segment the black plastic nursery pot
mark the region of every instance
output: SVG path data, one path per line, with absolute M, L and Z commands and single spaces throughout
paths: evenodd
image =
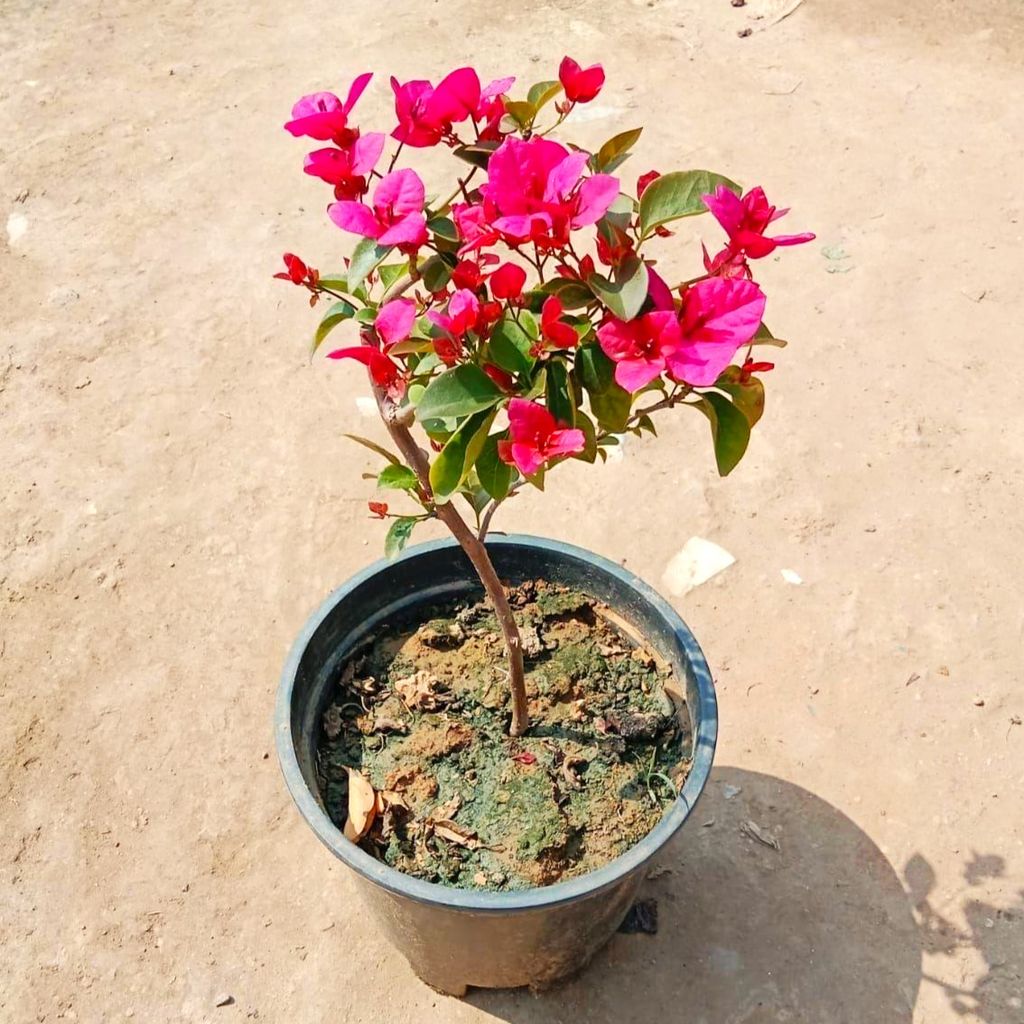
M 285 781 L 300 812 L 323 844 L 352 870 L 364 901 L 390 939 L 424 981 L 443 992 L 462 996 L 468 987 L 543 987 L 580 969 L 617 929 L 633 902 L 652 860 L 685 824 L 709 777 L 717 736 L 717 706 L 711 674 L 696 640 L 675 610 L 648 585 L 620 566 L 575 546 L 535 537 L 495 535 L 486 544 L 500 579 L 512 586 L 532 578 L 565 584 L 605 603 L 644 637 L 646 644 L 670 664 L 686 691 L 685 711 L 692 731 L 692 766 L 681 793 L 653 830 L 638 844 L 597 871 L 544 887 L 508 892 L 471 891 L 434 884 L 396 871 L 346 839 L 324 810 L 315 769 L 321 719 L 345 659 L 389 620 L 437 603 L 483 591 L 468 559 L 453 539 L 414 546 L 396 560 L 376 562 L 335 591 L 311 617 L 292 648 L 282 674 L 275 714 L 276 745 Z

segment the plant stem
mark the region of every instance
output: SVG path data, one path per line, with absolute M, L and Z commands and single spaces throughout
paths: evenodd
M 505 641 L 510 677 L 509 682 L 512 698 L 512 718 L 509 734 L 514 737 L 522 735 L 529 726 L 521 637 L 505 592 L 481 538 L 474 534 L 451 502 L 434 505 L 436 515 L 448 528 L 472 563 L 494 610 Z M 395 405 L 383 390 L 374 385 L 373 392 L 383 421 L 395 445 L 407 464 L 415 472 L 426 501 L 433 499 L 429 476 L 429 459 L 400 417 Z M 387 299 L 399 296 L 414 283 L 410 278 L 402 278 L 387 293 Z

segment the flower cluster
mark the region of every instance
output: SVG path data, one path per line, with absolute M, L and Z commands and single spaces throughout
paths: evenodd
M 433 453 L 428 478 L 392 455 L 379 480 L 381 487 L 403 489 L 422 510 L 414 515 L 394 515 L 383 501 L 370 502 L 372 515 L 393 519 L 388 546 L 399 549 L 415 523 L 462 493 L 485 531 L 491 509 L 525 484 L 543 485 L 544 472 L 568 458 L 593 463 L 626 434 L 653 431 L 652 413 L 675 406 L 694 407 L 710 420 L 719 472 L 728 473 L 740 459 L 765 403 L 761 375 L 774 365 L 752 357 L 755 344 L 781 345 L 764 326 L 765 298 L 752 264 L 782 247 L 812 240 L 813 234 L 769 235 L 770 226 L 787 212 L 771 205 L 760 186 L 745 192 L 723 175 L 700 170 L 640 174 L 631 195 L 616 172 L 640 138 L 640 128 L 621 132 L 592 153 L 551 137 L 578 105 L 593 101 L 604 87 L 604 70 L 564 57 L 556 79 L 535 83 L 519 99 L 512 96 L 514 77 L 500 77 L 483 86 L 476 69 L 457 68 L 439 81 L 390 79 L 395 118 L 387 131 L 362 131 L 351 118 L 372 76 L 358 75 L 343 101 L 332 93 L 313 93 L 295 103 L 287 131 L 328 144 L 306 154 L 304 170 L 334 188 L 326 213 L 334 225 L 358 239 L 343 273 L 320 275 L 289 253 L 279 277 L 335 300 L 318 327 L 314 349 L 340 324 L 354 323 L 358 342 L 329 351 L 331 359 L 354 359 L 365 365 L 387 422 L 420 423 Z M 685 218 L 710 212 L 726 235 L 711 255 L 702 242 L 703 273 L 670 285 L 659 249 Z M 449 195 L 433 200 L 421 176 L 401 160 L 404 152 L 437 146 L 449 148 L 461 167 Z

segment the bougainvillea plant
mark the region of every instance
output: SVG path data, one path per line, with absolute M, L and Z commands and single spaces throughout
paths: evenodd
M 652 415 L 674 407 L 691 407 L 709 420 L 718 471 L 724 476 L 738 464 L 765 404 L 761 375 L 774 365 L 754 356 L 755 345 L 781 346 L 764 325 L 765 297 L 750 262 L 815 236 L 767 234 L 782 214 L 758 187 L 746 192 L 722 174 L 701 170 L 642 173 L 632 191 L 616 173 L 641 135 L 640 127 L 619 133 L 592 152 L 552 137 L 577 107 L 596 98 L 605 83 L 601 65 L 583 68 L 566 56 L 556 80 L 537 82 L 516 100 L 511 76 L 484 85 L 472 67 L 453 71 L 438 83 L 391 79 L 397 123 L 387 136 L 355 127 L 351 115 L 372 75 L 356 77 L 345 100 L 323 91 L 297 101 L 285 129 L 322 145 L 307 154 L 303 170 L 334 188 L 327 216 L 356 241 L 343 273 L 321 274 L 290 253 L 279 276 L 309 291 L 311 305 L 326 295 L 333 299 L 314 334 L 313 352 L 342 324 L 354 323 L 358 342 L 330 350 L 328 358 L 362 362 L 395 450 L 355 437 L 385 460 L 377 486 L 401 493 L 416 512 L 392 512 L 391 501 L 369 501 L 370 515 L 391 521 L 384 548 L 390 557 L 401 551 L 417 523 L 436 517 L 447 526 L 473 563 L 501 624 L 509 661 L 513 736 L 528 728 L 521 640 L 506 597 L 483 543 L 495 509 L 525 485 L 544 489 L 547 474 L 566 459 L 595 463 L 626 434 L 656 433 Z M 703 247 L 703 272 L 678 281 L 656 262 L 658 243 L 682 219 L 710 212 L 726 236 L 713 256 Z M 454 159 L 454 187 L 435 196 L 407 161 L 416 149 L 448 147 Z M 466 515 L 453 502 L 464 499 Z

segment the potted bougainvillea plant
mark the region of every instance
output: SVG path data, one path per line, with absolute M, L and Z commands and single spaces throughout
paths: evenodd
M 781 346 L 764 325 L 766 297 L 756 278 L 756 260 L 814 236 L 774 234 L 772 224 L 783 215 L 764 195 L 708 170 L 650 171 L 628 180 L 620 173 L 642 129 L 623 130 L 592 150 L 563 140 L 562 128 L 605 84 L 601 65 L 584 68 L 566 56 L 555 78 L 518 91 L 510 76 L 484 85 L 475 69 L 459 68 L 438 82 L 392 80 L 395 118 L 383 131 L 363 131 L 353 115 L 371 75 L 356 77 L 345 99 L 324 91 L 300 98 L 284 128 L 311 144 L 303 170 L 333 190 L 326 217 L 353 243 L 342 270 L 322 273 L 290 253 L 279 275 L 326 306 L 312 343 L 330 359 L 362 364 L 383 423 L 380 440 L 352 437 L 380 459 L 368 513 L 387 522 L 385 558 L 339 588 L 306 625 L 285 666 L 277 710 L 278 749 L 288 786 L 314 832 L 348 866 L 379 921 L 422 978 L 440 990 L 460 995 L 468 985 L 540 987 L 581 967 L 627 915 L 650 860 L 684 823 L 708 776 L 718 726 L 713 687 L 701 650 L 672 607 L 620 565 L 561 542 L 489 533 L 495 511 L 526 488 L 544 489 L 565 462 L 599 464 L 626 435 L 655 435 L 657 417 L 682 408 L 706 418 L 719 473 L 735 468 L 764 409 L 764 346 Z M 667 269 L 685 219 L 703 215 L 704 248 L 684 271 Z M 423 180 L 412 158 L 433 147 L 451 155 L 449 181 Z M 417 525 L 435 518 L 452 538 L 405 548 Z M 625 495 L 614 515 L 642 515 Z

